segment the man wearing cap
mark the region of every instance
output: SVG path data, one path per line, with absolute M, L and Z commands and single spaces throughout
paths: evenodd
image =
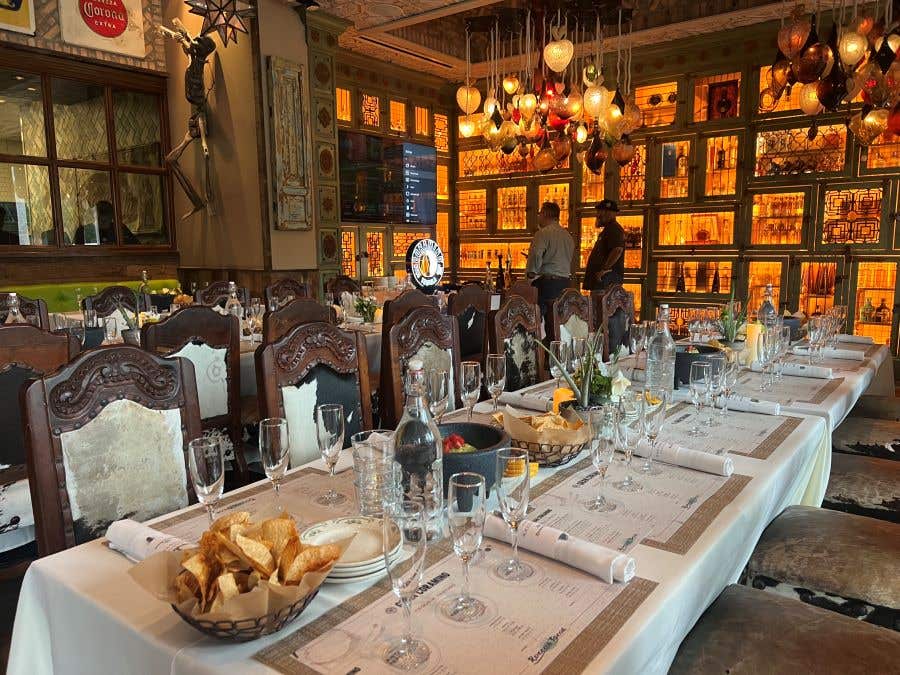
M 605 199 L 596 204 L 596 226 L 603 228 L 595 243 L 588 260 L 586 267 L 583 288 L 590 291 L 606 291 L 611 285 L 624 283 L 624 265 L 625 235 L 624 230 L 615 218 L 619 210 L 617 203 L 613 200 Z
M 538 219 L 540 229 L 535 234 L 529 252 L 526 267 L 526 274 L 529 279 L 533 279 L 533 284 L 538 290 L 538 300 L 544 320 L 545 332 L 549 335 L 548 318 L 553 301 L 563 293 L 570 283 L 572 259 L 575 247 L 573 237 L 559 224 L 560 208 L 555 202 L 545 202 L 541 207 Z

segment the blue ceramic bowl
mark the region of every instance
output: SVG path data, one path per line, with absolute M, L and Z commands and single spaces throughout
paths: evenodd
M 496 476 L 496 450 L 510 445 L 510 438 L 503 428 L 472 422 L 455 422 L 438 425 L 442 439 L 454 434 L 460 435 L 469 443 L 479 450 L 468 453 L 443 453 L 443 485 L 446 498 L 450 475 L 461 472 L 471 472 L 481 474 L 485 479 L 487 494 L 492 489 Z

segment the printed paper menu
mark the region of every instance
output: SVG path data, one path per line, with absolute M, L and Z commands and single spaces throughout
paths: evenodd
M 739 378 L 736 393 L 742 395 L 780 403 L 783 407 L 789 407 L 797 403 L 806 404 L 818 404 L 824 402 L 830 394 L 843 384 L 844 378 L 838 378 L 827 380 L 789 376 L 785 376 L 777 383 L 776 387 L 761 391 L 759 386 L 762 379 L 762 374 L 749 372 L 744 374 Z

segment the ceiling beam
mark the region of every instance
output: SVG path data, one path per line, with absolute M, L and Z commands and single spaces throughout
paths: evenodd
M 398 19 L 360 29 L 360 33 L 384 32 L 414 25 L 468 11 L 496 4 L 504 0 L 462 0 L 458 2 L 449 1 L 444 6 Z

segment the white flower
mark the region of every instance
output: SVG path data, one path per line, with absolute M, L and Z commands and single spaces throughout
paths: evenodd
M 618 402 L 622 394 L 627 391 L 631 383 L 629 379 L 623 375 L 621 371 L 617 371 L 611 382 L 611 400 L 614 402 Z

